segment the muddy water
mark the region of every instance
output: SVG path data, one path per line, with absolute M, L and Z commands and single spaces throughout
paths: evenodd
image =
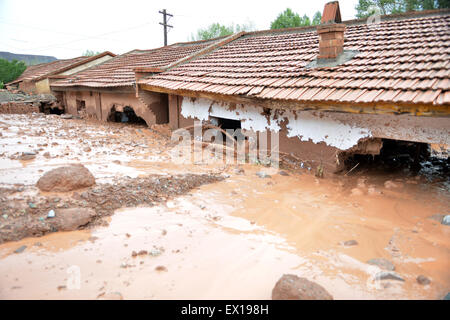
M 276 169 L 253 165 L 244 165 L 244 174 L 237 174 L 230 166 L 227 172 L 229 179 L 213 184 L 205 185 L 189 194 L 152 208 L 135 208 L 119 210 L 110 218 L 109 226 L 92 230 L 58 233 L 0 245 L 0 298 L 62 299 L 97 298 L 153 299 L 270 299 L 274 283 L 285 273 L 297 274 L 319 283 L 337 299 L 439 299 L 450 290 L 450 228 L 430 218 L 435 214 L 450 214 L 450 194 L 443 183 L 431 183 L 424 178 L 401 175 L 359 175 L 318 180 L 307 172 L 281 176 Z M 97 137 L 113 129 L 91 126 L 89 135 L 83 135 L 80 125 L 69 122 L 93 150 L 106 144 L 107 154 L 100 152 L 82 153 L 82 162 L 87 164 L 97 178 L 124 174 L 207 172 L 225 168 L 213 164 L 183 166 L 170 163 L 162 143 L 146 130 L 113 133 L 116 144 L 97 142 Z M 18 147 L 2 139 L 4 156 L 1 160 L 3 174 L 17 173 L 18 177 L 9 175 L 8 183 L 39 175 L 38 168 L 50 166 L 40 154 L 26 166 L 8 158 Z M 385 258 L 391 261 L 405 281 L 386 280 L 374 283 L 373 275 L 381 270 L 366 263 L 371 258 Z M 145 136 L 147 148 L 128 144 L 130 140 L 137 141 L 139 136 Z M 417 284 L 416 277 L 422 274 L 429 278 L 432 284 L 424 286 Z M 115 168 L 106 158 L 115 152 L 121 160 Z M 72 159 L 71 154 L 58 156 L 54 160 L 66 161 Z M 153 253 L 134 257 L 131 252 L 142 250 Z M 7 118 L 8 122 L 23 125 L 24 119 Z M 259 178 L 256 171 L 266 171 L 271 178 Z M 72 136 L 62 129 L 61 133 L 68 144 Z M 356 240 L 358 245 L 344 246 L 343 241 Z M 21 253 L 13 252 L 24 244 L 28 247 Z M 55 120 L 55 129 L 64 126 Z M 32 133 L 40 128 L 31 126 Z

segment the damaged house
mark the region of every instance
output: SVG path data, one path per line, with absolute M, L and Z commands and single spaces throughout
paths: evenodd
M 107 61 L 115 56 L 113 53 L 107 51 L 94 56 L 83 56 L 71 59 L 57 60 L 52 62 L 29 66 L 27 68 L 22 75 L 12 82 L 5 84 L 10 89 L 15 88 L 30 94 L 42 94 L 51 93 L 50 87 L 51 83 L 60 79 L 65 78 L 73 74 Z
M 116 57 L 106 62 L 51 84 L 52 91 L 59 96 L 67 112 L 71 114 L 85 113 L 89 116 L 104 121 L 145 123 L 149 126 L 155 124 L 163 124 L 168 122 L 168 93 L 144 91 L 137 97 L 136 92 L 136 75 L 148 75 L 158 71 L 181 59 L 192 56 L 213 45 L 216 40 L 175 44 L 151 50 L 134 50 L 130 52 Z
M 193 125 L 196 120 L 220 125 L 224 129 L 240 128 L 247 131 L 275 133 L 279 134 L 279 151 L 296 155 L 316 167 L 320 164 L 333 171 L 341 170 L 349 157 L 358 154 L 378 155 L 384 145 L 406 142 L 428 147 L 428 144 L 437 144 L 447 149 L 450 144 L 450 10 L 414 12 L 381 17 L 380 23 L 369 25 L 365 19 L 342 22 L 338 2 L 331 2 L 325 5 L 321 26 L 241 33 L 225 39 L 215 50 L 181 62 L 138 80 L 139 95 L 149 92 L 169 95 L 169 126 L 174 129 Z

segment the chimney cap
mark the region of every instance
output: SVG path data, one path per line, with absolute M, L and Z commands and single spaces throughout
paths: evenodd
M 340 23 L 342 22 L 341 17 L 339 5 L 339 1 L 333 1 L 325 4 L 324 10 L 322 15 L 321 24 L 336 23 Z

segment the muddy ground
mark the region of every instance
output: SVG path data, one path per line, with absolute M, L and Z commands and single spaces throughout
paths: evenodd
M 32 114 L 28 115 L 0 115 L 0 234 L 4 243 L 0 245 L 0 298 L 65 299 L 270 299 L 272 288 L 282 275 L 288 273 L 307 278 L 320 284 L 336 299 L 440 299 L 450 290 L 450 227 L 441 223 L 442 216 L 450 213 L 449 178 L 427 167 L 417 174 L 404 170 L 388 171 L 354 170 L 351 174 L 319 179 L 307 170 L 280 170 L 259 165 L 224 165 L 220 163 L 179 165 L 170 161 L 171 144 L 163 133 L 144 127 L 61 118 L 55 115 Z M 92 187 L 67 193 L 40 192 L 34 185 L 44 172 L 68 163 L 82 163 L 94 174 L 97 183 Z M 47 224 L 47 211 L 68 207 L 86 207 L 95 210 L 95 218 L 79 230 L 66 232 L 44 228 L 43 234 L 20 233 L 20 225 Z M 384 258 L 392 264 L 401 280 L 374 280 L 384 270 L 367 262 L 375 258 Z M 419 275 L 425 276 L 430 282 L 416 281 Z

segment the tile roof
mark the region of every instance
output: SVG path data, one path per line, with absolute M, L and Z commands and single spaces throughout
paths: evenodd
M 98 87 L 114 87 L 131 86 L 135 84 L 135 68 L 152 68 L 165 67 L 178 60 L 194 54 L 200 50 L 214 43 L 217 39 L 209 41 L 201 41 L 185 43 L 179 43 L 155 49 L 145 50 L 134 50 L 128 53 L 123 54 L 103 63 L 85 70 L 67 78 L 53 83 L 51 87 L 68 87 L 75 86 Z
M 346 22 L 344 50 L 358 50 L 358 54 L 348 61 L 338 66 L 312 69 L 306 67 L 318 54 L 318 36 L 315 28 L 296 28 L 277 31 L 251 32 L 209 53 L 161 73 L 139 80 L 140 84 L 146 85 L 147 89 L 156 88 L 172 92 L 192 91 L 225 95 L 237 95 L 248 98 L 291 100 L 305 103 L 313 101 L 327 103 L 394 103 L 446 105 L 450 104 L 450 10 L 418 14 L 403 14 L 396 17 L 383 16 L 378 28 L 370 28 L 361 20 Z
M 57 74 L 68 70 L 75 67 L 91 61 L 106 55 L 116 56 L 110 52 L 107 51 L 100 54 L 93 56 L 82 56 L 70 59 L 57 60 L 52 62 L 46 63 L 30 66 L 23 72 L 21 76 L 10 83 L 11 84 L 17 83 L 23 81 L 37 81 L 49 76 Z

